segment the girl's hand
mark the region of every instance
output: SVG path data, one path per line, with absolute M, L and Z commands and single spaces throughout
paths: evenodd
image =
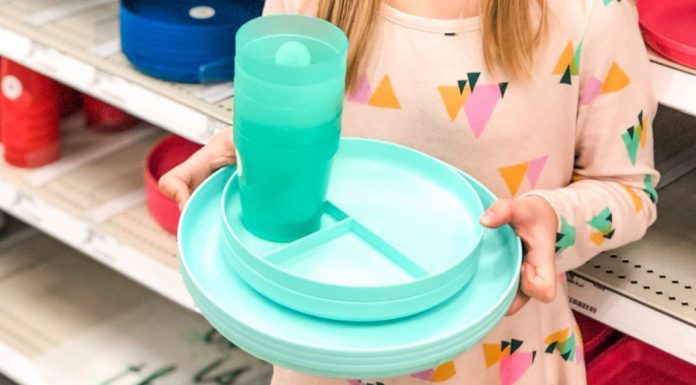
M 235 163 L 236 159 L 236 152 L 233 143 L 232 130 L 226 129 L 216 135 L 202 148 L 195 153 L 185 161 L 162 176 L 159 181 L 159 188 L 161 192 L 178 203 L 180 211 L 182 209 L 193 191 L 212 173 L 217 169 L 226 165 Z
M 528 196 L 523 198 L 513 199 L 501 199 L 495 202 L 484 214 L 480 220 L 481 224 L 490 228 L 496 228 L 509 223 L 522 240 L 525 251 L 522 264 L 519 290 L 507 314 L 511 315 L 517 312 L 529 301 L 530 297 L 547 303 L 552 301 L 556 294 L 555 245 L 555 237 L 558 224 L 555 211 L 543 198 L 535 196 Z

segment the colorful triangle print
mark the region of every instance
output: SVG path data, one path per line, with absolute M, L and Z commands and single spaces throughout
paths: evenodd
M 385 108 L 400 109 L 401 107 L 398 99 L 395 93 L 389 76 L 385 75 L 373 93 L 368 102 L 368 105 Z
M 613 216 L 609 208 L 607 207 L 589 221 L 587 222 L 597 231 L 590 234 L 590 239 L 594 244 L 598 246 L 604 243 L 604 241 L 613 237 L 615 231 L 613 227 Z
M 489 368 L 497 363 L 505 356 L 509 355 L 509 349 L 506 353 L 505 349 L 501 349 L 501 344 L 490 344 L 484 343 L 483 346 L 485 362 L 487 368 Z
M 537 158 L 531 161 L 530 162 L 529 168 L 527 173 L 527 177 L 529 181 L 532 188 L 536 188 L 537 182 L 542 172 L 548 156 L 542 156 L 544 157 Z
M 613 62 L 604 80 L 603 85 L 601 89 L 600 94 L 604 94 L 619 91 L 625 88 L 630 82 L 629 78 L 626 74 L 617 63 Z
M 367 104 L 369 100 L 372 93 L 372 90 L 370 85 L 366 74 L 361 75 L 355 85 L 351 91 L 349 95 L 348 100 L 358 103 Z
M 465 87 L 463 92 L 458 91 L 461 89 L 457 86 L 439 86 L 438 90 L 443 101 L 451 121 L 454 121 L 457 117 L 464 104 L 469 96 L 470 92 L 468 87 Z
M 643 203 L 642 201 L 636 192 L 630 187 L 622 184 L 622 185 L 627 192 L 631 199 L 634 205 L 635 211 L 637 213 L 641 211 L 643 207 Z
M 471 72 L 467 74 L 467 75 L 472 93 L 473 92 L 475 91 L 475 87 L 479 78 L 481 73 L 479 72 Z
M 568 66 L 562 77 L 559 83 L 571 85 L 572 84 L 571 75 L 571 68 L 572 67 Z
M 581 92 L 580 97 L 580 103 L 583 105 L 588 105 L 599 95 L 602 88 L 602 82 L 594 76 L 590 76 L 585 86 Z
M 657 203 L 658 199 L 658 194 L 653 184 L 652 179 L 650 175 L 646 175 L 644 182 L 645 189 L 644 190 L 649 197 L 650 199 L 653 203 Z
M 522 163 L 506 167 L 500 168 L 499 171 L 505 182 L 512 196 L 515 196 L 522 182 L 527 174 L 529 168 L 530 162 Z
M 646 141 L 647 135 L 645 131 L 643 122 L 645 121 L 642 110 L 638 116 L 639 123 L 636 126 L 630 127 L 621 135 L 622 139 L 627 149 L 630 161 L 634 166 L 637 159 L 637 154 L 639 146 L 644 147 Z
M 458 87 L 460 94 L 463 94 L 465 90 L 465 87 L 467 83 L 467 80 L 458 80 Z
M 453 361 L 450 361 L 435 368 L 412 374 L 411 377 L 425 381 L 436 383 L 439 382 L 443 382 L 447 381 L 456 375 L 456 369 L 455 365 Z
M 566 70 L 570 68 L 574 61 L 574 52 L 573 48 L 572 41 L 569 41 L 562 52 L 552 73 L 554 75 L 561 75 L 565 74 Z
M 555 253 L 559 254 L 575 244 L 576 236 L 576 232 L 575 227 L 569 224 L 565 217 L 561 216 L 561 220 L 560 229 L 556 236 Z
M 479 84 L 475 89 L 471 86 L 473 90 L 463 106 L 468 119 L 470 128 L 476 138 L 479 138 L 492 115 L 494 109 L 502 97 L 501 94 L 499 84 Z
M 522 377 L 529 369 L 533 365 L 535 354 L 535 352 L 517 352 L 502 359 L 500 363 L 500 385 L 512 385 L 522 378 Z
M 503 82 L 499 83 L 499 86 L 501 94 L 501 98 L 503 98 L 505 95 L 506 90 L 508 86 L 508 82 Z
M 573 62 L 571 66 L 571 74 L 575 76 L 579 75 L 580 67 L 580 61 L 582 50 L 584 40 L 581 40 L 576 48 L 574 52 Z

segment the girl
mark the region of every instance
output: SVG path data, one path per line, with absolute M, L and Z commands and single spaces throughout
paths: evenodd
M 350 38 L 349 65 L 342 126 L 344 135 L 386 140 L 421 150 L 467 171 L 492 189 L 501 198 L 481 218 L 482 224 L 491 228 L 510 223 L 526 245 L 519 293 L 506 317 L 478 344 L 459 357 L 432 370 L 398 378 L 361 380 L 365 383 L 390 385 L 441 382 L 456 384 L 585 384 L 585 373 L 581 338 L 569 306 L 564 272 L 579 266 L 600 252 L 639 239 L 655 219 L 657 173 L 653 166 L 651 122 L 657 107 L 650 85 L 647 55 L 638 28 L 636 11 L 632 2 L 616 0 L 364 0 L 275 0 L 267 2 L 265 13 L 301 13 L 319 16 L 341 27 Z M 230 130 L 217 135 L 207 146 L 161 179 L 162 190 L 183 205 L 192 190 L 217 168 L 236 161 Z M 276 367 L 273 384 L 359 384 L 359 380 L 320 379 Z

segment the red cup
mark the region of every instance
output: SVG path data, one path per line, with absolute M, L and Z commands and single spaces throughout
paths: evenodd
M 132 127 L 138 123 L 138 119 L 120 109 L 113 106 L 100 100 L 87 95 L 83 95 L 83 102 L 86 116 L 87 126 L 93 130 L 103 132 L 113 132 L 122 131 Z
M 202 146 L 175 135 L 171 135 L 158 142 L 150 151 L 147 157 L 144 172 L 146 191 L 147 205 L 150 214 L 163 229 L 172 234 L 176 234 L 179 220 L 180 212 L 177 203 L 173 200 L 168 198 L 159 191 L 158 182 L 159 178 L 167 172 L 186 160 Z
M 32 168 L 42 166 L 58 159 L 60 151 L 59 124 L 61 97 L 63 86 L 51 79 L 28 69 L 3 57 L 0 63 L 0 82 L 2 90 L 0 97 L 0 129 L 5 151 L 5 160 L 10 164 L 20 167 Z

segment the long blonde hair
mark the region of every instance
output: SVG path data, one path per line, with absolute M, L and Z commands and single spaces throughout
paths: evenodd
M 483 55 L 488 70 L 495 73 L 502 70 L 509 77 L 513 79 L 527 78 L 532 68 L 534 52 L 546 32 L 546 0 L 536 0 L 539 10 L 539 17 L 531 17 L 530 0 L 480 0 L 483 35 Z M 369 39 L 375 28 L 382 0 L 318 0 L 318 9 L 317 16 L 336 25 L 344 31 L 349 39 L 348 66 L 346 83 L 348 88 L 354 83 L 358 75 L 360 62 L 368 48 Z

